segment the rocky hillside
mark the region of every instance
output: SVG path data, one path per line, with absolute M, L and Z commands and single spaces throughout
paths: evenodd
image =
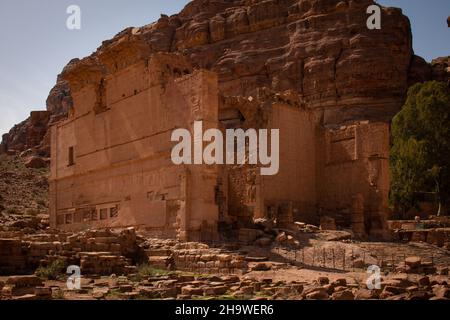
M 5 155 L 0 155 L 0 225 L 2 225 L 7 221 L 14 221 L 16 216 L 21 216 L 25 215 L 34 216 L 47 213 L 48 205 L 48 168 L 42 168 L 37 169 L 26 167 L 22 159 L 18 157 Z
M 10 133 L 4 136 L 0 151 L 13 154 L 27 150 L 34 155 L 49 156 L 49 145 L 48 124 L 64 116 L 72 104 L 69 87 L 63 79 L 69 75 L 73 66 L 81 64 L 86 68 L 85 80 L 80 77 L 79 81 L 88 81 L 90 70 L 100 70 L 105 73 L 126 64 L 130 64 L 155 52 L 177 52 L 186 56 L 194 67 L 207 69 L 218 72 L 221 92 L 226 95 L 252 96 L 259 87 L 266 87 L 278 91 L 293 90 L 300 95 L 303 104 L 315 110 L 325 125 L 335 125 L 362 119 L 389 121 L 402 105 L 407 88 L 415 82 L 435 79 L 449 81 L 449 58 L 436 59 L 431 65 L 413 54 L 410 23 L 399 8 L 382 8 L 382 30 L 369 30 L 366 26 L 366 8 L 375 1 L 366 0 L 193 0 L 178 14 L 171 16 L 162 15 L 158 21 L 140 28 L 128 28 L 102 44 L 93 55 L 81 60 L 75 58 L 67 65 L 47 101 L 47 114 L 35 115 L 13 128 Z

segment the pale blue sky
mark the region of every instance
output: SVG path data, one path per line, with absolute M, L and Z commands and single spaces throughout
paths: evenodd
M 157 20 L 161 13 L 172 14 L 181 10 L 189 0 L 0 0 L 0 135 L 8 131 L 15 124 L 25 119 L 31 110 L 44 110 L 48 93 L 55 83 L 56 77 L 69 60 L 76 57 L 83 57 L 90 54 L 105 40 L 110 38 L 128 26 L 141 26 Z M 414 46 L 416 53 L 429 60 L 439 56 L 450 55 L 450 29 L 446 25 L 446 19 L 450 14 L 450 0 L 380 0 L 379 4 L 401 7 L 411 20 L 414 34 Z M 73 4 L 80 6 L 82 11 L 82 30 L 71 31 L 66 28 L 67 7 Z

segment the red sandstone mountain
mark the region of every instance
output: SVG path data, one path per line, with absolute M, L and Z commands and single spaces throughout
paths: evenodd
M 87 72 L 78 81 L 88 81 L 90 69 L 105 70 L 117 67 L 117 63 L 130 64 L 154 52 L 178 52 L 186 56 L 194 67 L 207 69 L 218 72 L 221 92 L 226 95 L 254 95 L 257 88 L 267 87 L 277 91 L 293 90 L 299 94 L 303 104 L 316 110 L 325 125 L 333 125 L 363 119 L 389 121 L 402 105 L 408 86 L 416 82 L 436 79 L 444 81 L 449 79 L 448 58 L 439 58 L 430 65 L 413 53 L 410 23 L 399 8 L 382 8 L 382 30 L 368 30 L 366 8 L 375 2 L 368 0 L 193 0 L 180 13 L 169 17 L 164 15 L 156 22 L 140 28 L 128 28 L 101 45 L 95 53 L 81 60 L 73 59 L 64 70 L 63 75 L 70 76 L 71 66 L 82 64 Z M 53 117 L 64 116 L 71 104 L 70 90 L 60 76 L 47 101 L 47 113 L 36 114 L 12 129 L 3 139 L 0 150 L 22 151 L 32 148 L 34 153 L 49 155 L 49 140 L 45 124 Z M 108 65 L 99 64 L 98 58 L 107 57 Z

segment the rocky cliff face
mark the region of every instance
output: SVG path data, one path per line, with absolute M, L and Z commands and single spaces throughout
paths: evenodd
M 402 105 L 408 86 L 416 82 L 429 80 L 433 78 L 448 80 L 448 58 L 437 60 L 431 65 L 413 54 L 410 24 L 400 9 L 382 8 L 382 28 L 378 30 L 369 30 L 366 25 L 368 6 L 375 3 L 371 0 L 193 0 L 179 14 L 169 17 L 164 15 L 156 22 L 140 28 L 129 28 L 121 32 L 112 39 L 104 42 L 93 55 L 82 60 L 74 59 L 66 67 L 47 101 L 47 109 L 51 115 L 64 116 L 71 105 L 70 92 L 66 82 L 62 79 L 73 76 L 70 71 L 74 65 L 82 64 L 85 71 L 77 80 L 101 82 L 102 75 L 156 52 L 177 52 L 186 56 L 194 67 L 210 69 L 219 75 L 220 89 L 224 95 L 247 96 L 254 95 L 258 88 L 265 87 L 275 91 L 293 90 L 299 94 L 303 104 L 315 110 L 325 125 L 336 125 L 362 119 L 389 121 Z M 34 133 L 30 143 L 22 143 L 28 138 L 30 118 L 3 138 L 2 148 L 20 151 L 36 146 L 40 137 L 46 137 L 40 149 L 48 150 L 48 136 Z
M 431 79 L 439 81 L 446 82 L 450 85 L 450 56 L 446 57 L 442 57 L 434 59 L 431 63 L 432 70 L 432 74 Z
M 329 1 L 307 0 L 215 1 L 198 0 L 190 2 L 180 14 L 170 17 L 164 16 L 156 23 L 137 29 L 129 29 L 103 44 L 95 55 L 100 56 L 103 52 L 112 51 L 120 42 L 137 40 L 148 46 L 150 52 L 163 51 L 184 53 L 196 67 L 209 69 L 218 73 L 222 93 L 229 95 L 253 95 L 258 87 L 268 87 L 277 91 L 294 90 L 301 95 L 305 104 L 323 113 L 324 124 L 336 124 L 360 119 L 377 118 L 387 120 L 397 112 L 402 103 L 407 86 L 408 73 L 412 57 L 411 36 L 409 21 L 399 9 L 383 8 L 381 30 L 368 30 L 366 23 L 367 17 L 366 8 L 374 2 L 369 0 Z
M 30 152 L 45 156 L 46 154 L 45 150 L 42 150 L 43 146 L 42 143 L 47 131 L 48 125 L 50 118 L 50 113 L 46 111 L 36 111 L 31 113 L 30 117 L 26 120 L 12 128 L 8 134 L 3 135 L 2 145 L 0 145 L 4 152 L 21 151 L 30 150 Z
M 47 111 L 35 111 L 31 112 L 30 117 L 21 123 L 13 127 L 9 133 L 3 135 L 2 141 L 0 145 L 0 153 L 11 153 L 9 154 L 23 153 L 23 156 L 37 155 L 43 157 L 50 157 L 50 132 L 47 130 L 52 123 L 66 116 L 68 109 L 72 104 L 72 100 L 67 83 L 58 78 L 57 84 L 50 92 L 47 102 Z
M 189 17 L 175 33 L 172 49 L 185 51 L 198 66 L 212 69 L 219 74 L 224 94 L 251 95 L 257 87 L 266 86 L 278 91 L 294 89 L 302 96 L 305 104 L 323 113 L 324 124 L 335 124 L 370 117 L 388 117 L 396 112 L 401 104 L 406 87 L 406 81 L 412 53 L 409 20 L 397 9 L 383 9 L 382 30 L 368 30 L 366 9 L 374 1 L 246 1 L 235 7 L 206 16 L 200 12 L 195 14 L 182 12 L 180 18 Z M 209 39 L 205 28 L 200 25 L 209 25 Z M 194 8 L 188 8 L 183 11 L 191 12 Z

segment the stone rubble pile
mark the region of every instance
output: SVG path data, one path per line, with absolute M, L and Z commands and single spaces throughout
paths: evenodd
M 415 256 L 406 256 L 401 263 L 394 265 L 395 272 L 382 275 L 380 289 L 369 290 L 365 282 L 352 277 L 333 279 L 323 276 L 314 281 L 273 281 L 273 275 L 293 267 L 285 262 L 268 261 L 266 257 L 254 257 L 230 245 L 216 248 L 203 243 L 147 238 L 142 234 L 137 234 L 134 227 L 122 230 L 92 230 L 75 233 L 50 231 L 23 236 L 19 239 L 0 239 L 0 274 L 10 277 L 0 277 L 0 299 L 26 300 L 59 299 L 241 299 L 267 300 L 280 299 L 305 300 L 351 300 L 374 299 L 403 300 L 450 300 L 450 287 L 449 268 Z M 32 273 L 39 267 L 47 267 L 59 259 L 65 266 L 78 264 L 81 268 L 82 284 L 79 290 L 69 290 L 66 285 L 67 274 L 50 281 L 35 275 L 16 275 Z M 277 234 L 270 239 L 282 245 L 296 240 L 288 230 L 277 229 Z M 149 269 L 152 273 L 143 273 L 142 266 Z
M 139 250 L 135 230 L 131 228 L 116 232 L 109 230 L 92 230 L 76 233 L 49 233 L 35 234 L 17 239 L 0 239 L 0 275 L 5 275 L 21 273 L 30 273 L 40 266 L 47 266 L 56 260 L 61 260 L 67 265 L 79 265 L 86 274 L 112 274 L 111 270 L 119 274 L 126 274 L 134 270 L 131 264 L 131 258 L 137 257 Z
M 109 252 L 80 252 L 80 268 L 84 274 L 97 274 L 101 275 L 120 274 L 127 274 L 135 272 L 136 267 L 132 265 L 131 259 L 127 259 L 123 256 Z
M 302 222 L 286 223 L 287 228 L 282 228 L 278 227 L 276 222 L 262 218 L 254 220 L 254 228 L 240 228 L 238 234 L 238 239 L 239 243 L 250 245 L 254 245 L 262 247 L 267 247 L 273 245 L 281 245 L 295 248 L 300 246 L 300 243 L 297 238 L 300 233 L 318 233 L 322 229 L 313 225 Z M 322 230 L 335 230 L 336 228 L 332 229 L 330 225 Z
M 20 300 L 27 300 L 37 297 L 34 292 L 38 292 L 41 297 L 43 296 L 42 292 L 43 292 L 42 288 L 43 282 L 41 279 L 33 275 L 28 276 L 12 276 L 6 279 L 6 280 L 3 284 L 0 280 L 0 294 L 2 298 L 20 297 L 19 301 Z
M 166 240 L 152 239 L 147 241 L 147 245 L 145 251 L 148 257 L 148 261 L 151 266 L 162 269 L 188 271 L 206 274 L 212 274 L 217 273 L 228 274 L 242 272 L 247 270 L 247 264 L 244 256 L 222 249 L 214 248 L 210 248 L 207 244 L 191 242 L 185 243 L 177 242 L 173 240 Z
M 402 273 L 391 275 L 386 279 L 382 279 L 381 285 L 380 289 L 369 290 L 366 285 L 358 283 L 347 283 L 345 278 L 330 281 L 327 277 L 320 277 L 314 284 L 307 286 L 300 296 L 300 299 L 313 300 L 357 300 L 376 299 L 399 300 L 445 300 L 450 298 L 450 287 L 448 283 L 448 277 L 432 276 L 417 276 L 413 277 Z
M 410 256 L 412 257 L 406 257 L 403 262 L 399 263 L 397 266 L 396 271 L 398 272 L 414 274 L 433 274 L 437 272 L 437 268 L 434 265 L 432 261 L 422 261 L 421 257 L 414 256 Z
M 176 271 L 157 276 L 150 276 L 143 278 L 136 278 L 135 274 L 124 276 L 83 277 L 82 286 L 79 290 L 68 290 L 61 281 L 59 288 L 54 283 L 45 283 L 35 276 L 14 276 L 7 278 L 5 282 L 0 282 L 0 299 L 28 300 L 41 299 L 60 299 L 72 297 L 87 299 L 117 299 L 128 300 L 167 299 L 190 300 L 219 299 L 284 300 L 358 300 L 375 299 L 398 300 L 450 300 L 449 276 L 439 275 L 426 276 L 401 273 L 389 275 L 381 279 L 381 284 L 379 289 L 368 290 L 366 284 L 344 278 L 339 278 L 332 280 L 327 277 L 321 276 L 311 283 L 292 281 L 274 281 L 270 278 L 263 278 L 250 275 L 200 275 L 193 273 Z
M 413 220 L 401 220 L 389 221 L 388 226 L 392 234 L 392 238 L 397 241 L 422 242 L 432 244 L 447 250 L 450 250 L 450 218 L 445 216 L 441 217 L 436 217 L 430 216 L 428 220 L 421 220 L 417 221 Z

